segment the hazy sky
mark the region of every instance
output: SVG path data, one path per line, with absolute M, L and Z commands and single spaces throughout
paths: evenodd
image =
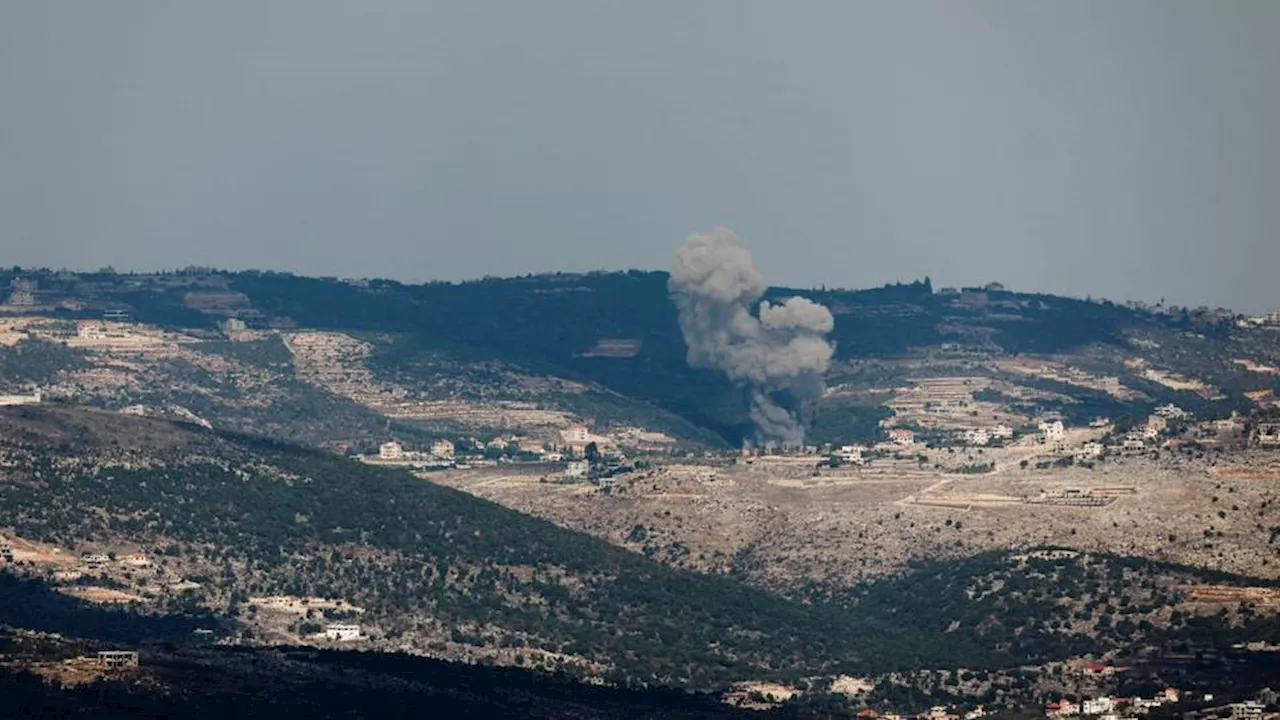
M 1280 307 L 1280 63 L 1280 3 L 1273 0 L 814 2 L 640 1 L 216 0 L 0 0 L 0 264 L 152 269 L 198 264 L 285 269 L 307 274 L 452 279 L 563 269 L 665 268 L 686 236 L 722 225 L 735 228 L 772 284 L 863 286 L 930 275 L 937 286 L 1000 280 L 1017 289 L 1236 307 L 1247 312 Z

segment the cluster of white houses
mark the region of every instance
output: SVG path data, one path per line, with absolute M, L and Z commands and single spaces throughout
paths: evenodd
M 1067 718 L 1085 716 L 1095 717 L 1101 720 L 1118 720 L 1148 715 L 1154 709 L 1165 705 L 1176 704 L 1185 699 L 1177 689 L 1167 688 L 1151 697 L 1118 698 L 1103 696 L 1084 700 L 1078 703 L 1066 699 L 1046 704 L 1046 716 L 1050 718 Z M 1197 695 L 1194 699 L 1201 708 L 1199 711 L 1182 713 L 1183 717 L 1197 717 L 1228 718 L 1232 720 L 1261 720 L 1265 715 L 1267 707 L 1276 703 L 1279 694 L 1269 689 L 1263 689 L 1254 698 L 1213 706 L 1214 694 Z
M 558 441 L 546 442 L 538 439 L 513 435 L 496 437 L 486 442 L 472 439 L 462 444 L 469 450 L 481 453 L 489 451 L 530 456 L 542 461 L 557 462 L 571 455 L 581 456 L 591 444 L 604 453 L 615 451 L 620 441 L 643 446 L 661 447 L 671 444 L 674 440 L 664 434 L 636 428 L 624 428 L 618 431 L 619 438 L 593 433 L 586 425 L 576 424 L 560 431 Z M 391 440 L 380 445 L 376 456 L 366 459 L 376 463 L 399 464 L 447 465 L 455 461 L 459 446 L 450 440 L 436 439 L 426 451 L 407 450 L 399 441 Z
M 115 559 L 112 554 L 94 553 L 85 552 L 81 554 L 80 561 L 86 569 L 95 570 L 104 568 L 115 562 L 127 567 L 140 568 L 150 567 L 153 563 L 145 554 L 139 553 L 129 554 Z
M 1134 697 L 1130 698 L 1117 698 L 1106 696 L 1085 699 L 1078 703 L 1067 699 L 1051 702 L 1046 705 L 1046 716 L 1050 718 L 1064 718 L 1082 716 L 1096 716 L 1103 720 L 1119 720 L 1123 716 L 1143 715 L 1148 713 L 1151 709 L 1162 705 L 1178 703 L 1182 694 L 1176 689 L 1171 687 L 1158 692 L 1151 698 Z M 1093 666 L 1091 674 L 1102 674 L 1096 668 L 1105 666 Z
M 391 440 L 380 445 L 377 457 L 379 461 L 394 463 L 424 461 L 452 462 L 455 455 L 455 444 L 446 440 L 438 440 L 434 441 L 427 452 L 406 451 L 399 441 Z

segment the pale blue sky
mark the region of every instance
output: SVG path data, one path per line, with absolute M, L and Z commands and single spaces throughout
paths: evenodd
M 147 0 L 0 0 L 0 264 L 158 269 L 192 264 L 286 269 L 309 274 L 455 279 L 558 269 L 664 268 L 687 235 L 724 225 L 735 228 L 773 284 L 864 286 L 931 275 L 937 285 L 1000 280 L 1018 289 L 1227 306 L 1249 311 L 1280 307 L 1272 276 L 1280 265 L 1280 42 L 1280 1 L 950 1 L 925 2 L 513 1 Z

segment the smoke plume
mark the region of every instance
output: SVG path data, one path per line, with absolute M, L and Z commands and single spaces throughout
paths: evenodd
M 835 327 L 828 308 L 797 296 L 776 304 L 761 300 L 767 287 L 761 274 L 755 269 L 750 252 L 741 245 L 733 231 L 722 227 L 706 235 L 693 235 L 677 252 L 668 287 L 679 314 L 679 322 L 687 347 L 690 366 L 719 369 L 734 381 L 751 388 L 751 415 L 756 427 L 756 441 L 763 444 L 800 445 L 803 441 L 810 402 L 821 397 L 823 389 L 822 375 L 828 368 L 835 347 L 824 336 Z

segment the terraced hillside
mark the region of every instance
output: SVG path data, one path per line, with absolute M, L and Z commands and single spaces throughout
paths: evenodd
M 79 389 L 77 400 L 182 407 L 217 424 L 314 443 L 371 443 L 376 418 L 390 419 L 399 435 L 426 437 L 451 423 L 459 432 L 544 427 L 568 416 L 605 425 L 638 425 L 706 445 L 739 444 L 748 431 L 747 397 L 717 373 L 689 368 L 663 273 L 638 271 L 409 285 L 394 282 L 302 278 L 280 273 L 199 272 L 145 276 L 23 272 L 39 282 L 39 303 L 8 323 L 39 316 L 75 334 L 74 320 L 95 319 L 111 309 L 171 335 L 169 345 L 135 342 L 124 348 L 96 339 L 35 369 L 39 353 L 25 353 L 34 375 L 13 374 L 25 384 Z M 862 291 L 776 289 L 771 295 L 801 295 L 825 304 L 834 312 L 838 361 L 827 381 L 848 391 L 821 404 L 813 438 L 834 442 L 874 439 L 885 391 L 933 376 L 979 376 L 998 383 L 1012 403 L 1060 412 L 1078 424 L 1096 415 L 1141 417 L 1158 405 L 1171 402 L 1204 416 L 1269 405 L 1280 384 L 1280 331 L 1237 324 L 1237 317 L 1221 311 L 1143 308 L 986 288 L 939 293 L 926 281 Z M 228 334 L 215 326 L 230 317 L 248 327 Z M 326 357 L 326 342 L 361 351 Z M 22 328 L 0 331 L 2 345 L 20 340 Z M 157 362 L 141 363 L 126 353 L 159 353 Z M 343 360 L 336 376 L 314 363 Z

